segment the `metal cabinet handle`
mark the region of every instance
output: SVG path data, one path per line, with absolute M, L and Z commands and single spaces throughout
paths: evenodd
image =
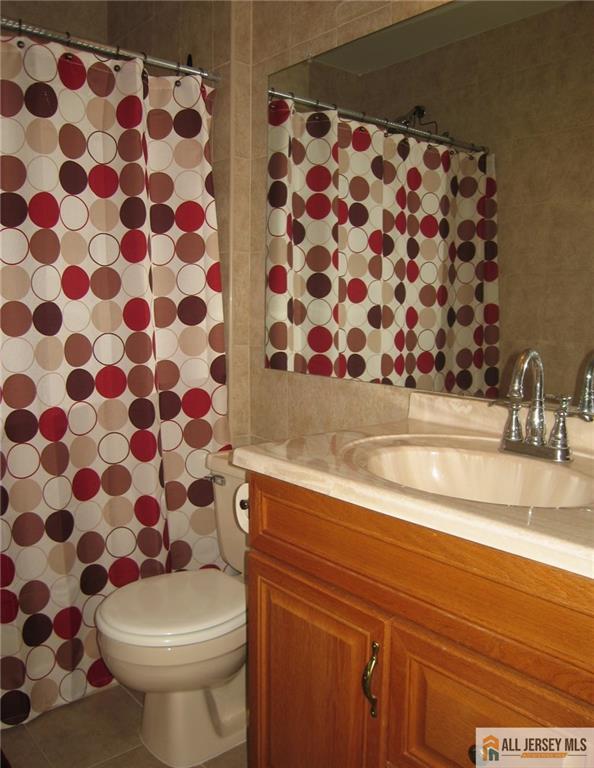
M 377 664 L 380 647 L 379 643 L 373 641 L 371 647 L 372 651 L 372 655 L 367 663 L 363 672 L 361 682 L 363 692 L 370 704 L 370 714 L 374 719 L 377 715 L 377 697 L 371 693 L 372 677 Z

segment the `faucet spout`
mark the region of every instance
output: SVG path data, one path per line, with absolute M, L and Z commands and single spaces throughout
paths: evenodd
M 534 393 L 527 416 L 524 443 L 535 446 L 541 446 L 545 444 L 544 397 L 544 367 L 539 353 L 532 349 L 525 349 L 516 360 L 512 373 L 512 378 L 509 391 L 509 399 L 520 403 L 524 397 L 524 381 L 528 370 L 533 369 L 534 385 Z

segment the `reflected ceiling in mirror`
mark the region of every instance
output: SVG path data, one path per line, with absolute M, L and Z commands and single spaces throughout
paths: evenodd
M 592 224 L 592 157 L 594 130 L 594 101 L 586 97 L 594 82 L 594 4 L 586 2 L 481 2 L 450 3 L 272 75 L 268 84 L 278 90 L 374 116 L 488 146 L 495 159 L 497 190 L 496 233 L 498 302 L 497 338 L 473 346 L 471 356 L 454 348 L 453 375 L 475 368 L 499 368 L 499 385 L 446 387 L 445 376 L 433 376 L 443 334 L 424 335 L 420 349 L 411 349 L 414 317 L 406 320 L 407 301 L 392 274 L 390 288 L 372 286 L 371 304 L 393 319 L 393 365 L 403 367 L 403 379 L 389 382 L 438 391 L 505 392 L 509 361 L 524 347 L 536 347 L 544 358 L 547 390 L 573 393 L 578 368 L 592 348 L 592 303 L 594 235 Z M 366 211 L 378 205 L 383 209 L 379 229 L 393 237 L 395 252 L 375 260 L 372 274 L 359 274 L 373 254 L 360 243 L 369 233 L 368 219 L 363 225 L 355 207 L 350 228 L 361 230 L 342 242 L 337 230 L 332 252 L 339 271 L 353 264 L 351 279 L 361 280 L 350 288 L 355 298 L 375 281 L 391 272 L 408 276 L 438 268 L 444 281 L 457 255 L 450 252 L 466 238 L 456 228 L 425 234 L 420 227 L 425 215 L 435 217 L 439 226 L 443 211 L 423 211 L 423 196 L 437 193 L 408 178 L 409 167 L 399 167 L 402 135 L 392 134 L 397 148 L 387 159 L 375 144 L 369 149 L 396 168 L 394 183 L 386 192 L 385 172 L 353 173 L 352 158 L 346 171 L 330 156 L 330 202 L 335 208 L 343 197 L 351 214 L 353 176 L 364 176 L 369 186 L 381 181 L 383 192 Z M 307 344 L 311 356 L 336 349 L 331 371 L 302 361 L 286 369 L 348 376 L 348 359 L 377 327 L 377 315 L 352 308 L 347 331 L 329 325 L 331 338 L 318 331 L 308 338 L 312 328 L 323 324 L 315 313 L 309 325 L 286 323 L 286 340 L 280 298 L 268 282 L 267 332 L 276 327 L 278 348 L 267 347 L 268 362 L 283 345 Z M 442 309 L 444 334 L 449 334 L 448 309 L 473 303 L 463 274 L 442 308 L 431 292 L 412 289 L 417 315 L 426 301 L 435 312 Z M 307 296 L 307 282 L 313 273 L 322 272 L 315 253 L 294 247 L 288 273 L 300 294 Z M 321 193 L 305 183 L 307 192 L 287 188 L 292 225 L 308 223 L 307 198 Z M 360 374 L 364 380 L 387 380 L 387 359 Z M 335 314 L 339 295 L 350 287 L 344 280 L 330 292 L 330 308 Z M 280 201 L 270 191 L 277 178 L 269 175 L 269 210 L 267 226 L 270 242 L 270 214 Z M 385 336 L 372 335 L 371 344 L 385 356 Z M 497 347 L 498 362 L 484 363 L 486 347 Z M 406 217 L 403 231 L 387 220 L 401 213 Z M 327 160 L 313 150 L 311 166 L 327 166 Z M 360 121 L 339 117 L 338 124 L 350 124 L 351 138 Z M 296 115 L 316 109 L 290 105 Z M 289 153 L 288 133 L 277 148 Z M 269 252 L 268 275 L 279 256 Z M 484 202 L 473 222 L 476 229 L 484 213 Z M 439 242 L 437 262 L 433 247 L 424 240 Z M 377 143 L 384 132 L 378 129 L 373 137 Z M 355 170 L 361 166 L 361 157 L 355 157 Z

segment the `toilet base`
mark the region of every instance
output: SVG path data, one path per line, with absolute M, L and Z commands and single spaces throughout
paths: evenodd
M 145 693 L 143 715 L 140 737 L 146 748 L 159 760 L 172 768 L 190 768 L 206 761 L 246 741 L 246 731 L 245 716 L 236 731 L 222 736 L 215 730 L 209 709 L 208 690 L 202 689 L 197 691 Z M 235 678 L 228 684 L 234 695 L 245 697 L 244 687 Z M 245 667 L 237 674 L 245 676 Z

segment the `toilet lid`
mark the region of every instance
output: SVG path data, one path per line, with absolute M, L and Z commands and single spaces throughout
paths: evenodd
M 108 637 L 135 645 L 148 646 L 178 646 L 201 642 L 218 637 L 242 626 L 246 621 L 245 585 L 240 581 L 216 569 L 205 569 L 194 572 L 180 572 L 151 577 L 127 585 L 110 594 L 98 607 L 95 618 L 97 629 Z

